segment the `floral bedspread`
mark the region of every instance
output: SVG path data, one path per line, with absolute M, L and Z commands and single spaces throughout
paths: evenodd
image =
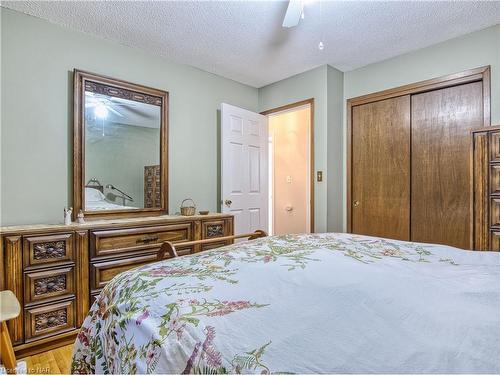
M 500 254 L 466 251 L 444 246 L 428 245 L 347 234 L 317 234 L 269 237 L 144 266 L 118 275 L 104 289 L 92 307 L 76 340 L 72 365 L 72 373 L 111 373 L 115 374 L 156 373 L 261 373 L 500 373 Z

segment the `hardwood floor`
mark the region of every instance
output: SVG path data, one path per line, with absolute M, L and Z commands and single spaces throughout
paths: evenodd
M 73 346 L 72 344 L 31 356 L 19 359 L 18 361 L 26 361 L 27 374 L 70 374 L 70 369 Z

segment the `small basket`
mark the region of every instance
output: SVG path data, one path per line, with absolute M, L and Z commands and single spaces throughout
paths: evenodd
M 196 206 L 194 202 L 191 198 L 186 198 L 188 199 L 184 199 L 181 204 L 180 211 L 182 216 L 192 216 L 195 214 L 196 210 Z M 184 206 L 184 204 L 186 201 L 190 201 L 192 202 L 192 206 Z

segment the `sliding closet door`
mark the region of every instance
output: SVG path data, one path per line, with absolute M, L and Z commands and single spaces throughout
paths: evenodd
M 438 243 L 471 249 L 473 245 L 472 240 L 472 214 L 471 201 L 472 197 L 471 142 L 471 130 L 483 126 L 483 93 L 482 82 L 475 82 L 414 95 L 411 99 L 412 131 L 412 182 L 411 205 L 411 241 Z
M 352 107 L 352 183 L 352 198 L 351 215 L 353 233 L 408 240 L 410 227 L 409 221 L 410 205 L 410 96 L 403 96 Z

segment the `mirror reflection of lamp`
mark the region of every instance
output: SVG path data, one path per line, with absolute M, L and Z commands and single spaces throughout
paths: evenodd
M 107 188 L 109 189 L 118 191 L 121 195 L 121 197 L 119 197 L 123 199 L 123 206 L 126 206 L 126 200 L 128 200 L 132 202 L 134 201 L 132 197 L 126 193 L 121 190 L 117 188 L 113 185 L 111 184 L 107 184 L 106 187 Z

